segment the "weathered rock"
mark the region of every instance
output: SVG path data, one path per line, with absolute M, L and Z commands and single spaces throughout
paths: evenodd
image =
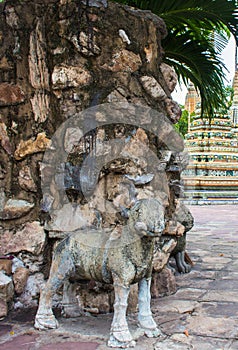
M 142 76 L 140 79 L 143 86 L 145 90 L 149 95 L 155 99 L 162 100 L 164 100 L 168 97 L 162 87 L 154 77 L 148 76 Z
M 164 63 L 163 62 L 160 66 L 160 69 L 166 82 L 168 88 L 170 92 L 173 92 L 177 83 L 178 79 L 177 75 L 173 67 L 170 66 Z
M 47 138 L 45 132 L 43 132 L 38 134 L 36 139 L 34 140 L 31 139 L 26 141 L 21 141 L 16 150 L 14 155 L 15 159 L 20 160 L 29 155 L 40 152 L 44 152 L 50 145 L 50 139 Z
M 115 72 L 134 72 L 138 70 L 141 67 L 142 63 L 141 59 L 139 55 L 125 49 L 122 50 L 114 53 L 110 62 L 104 64 L 102 67 L 103 68 L 110 71 Z
M 1 83 L 0 86 L 0 106 L 7 106 L 16 105 L 21 103 L 24 102 L 25 98 L 25 95 L 19 86 L 7 83 Z
M 124 101 L 126 102 L 127 100 L 124 94 L 123 94 L 116 89 L 117 90 L 113 90 L 107 97 L 107 102 L 111 103 L 114 102 L 120 102 Z
M 5 258 L 7 259 L 2 259 L 1 257 L 0 262 L 0 271 L 4 271 L 6 273 L 4 274 L 11 275 L 12 271 L 12 260 Z
M 36 89 L 45 89 L 49 90 L 49 73 L 47 65 L 46 56 L 47 58 L 46 49 L 44 31 L 43 19 L 38 19 L 35 30 L 32 31 L 30 37 L 30 45 L 28 61 L 29 61 L 29 65 L 30 81 L 32 86 Z M 35 101 L 31 103 L 35 105 Z M 39 95 L 38 98 L 39 100 Z
M 96 7 L 105 7 L 105 9 L 108 5 L 108 4 L 107 0 L 89 0 L 88 3 L 89 6 Z M 81 1 L 85 4 L 88 2 L 85 0 Z
M 0 123 L 0 139 L 1 145 L 5 151 L 9 154 L 12 154 L 12 146 L 7 132 L 7 128 L 5 124 L 4 123 Z
M 12 253 L 17 253 L 21 251 L 27 251 L 33 254 L 38 255 L 41 253 L 45 243 L 45 233 L 43 228 L 38 221 L 34 222 L 30 222 L 26 223 L 23 229 L 16 232 L 15 234 L 11 231 L 6 231 L 1 235 L 0 240 L 0 248 L 3 254 Z
M 16 13 L 14 6 L 8 5 L 7 5 L 5 9 L 6 19 L 7 24 L 11 27 L 11 28 L 16 29 L 19 27 L 19 18 Z
M 164 232 L 164 236 L 165 235 L 182 236 L 183 235 L 185 231 L 185 227 L 179 222 L 176 220 L 173 221 L 168 221 L 165 228 Z
M 110 296 L 108 292 L 102 290 L 99 294 L 93 291 L 89 292 L 86 290 L 81 290 L 80 295 L 81 300 L 82 300 L 85 307 L 90 313 L 90 310 L 94 311 L 94 313 L 107 313 L 111 312 L 112 308 L 111 310 Z
M 0 69 L 7 70 L 9 70 L 13 68 L 13 63 L 9 61 L 7 57 L 5 56 L 3 56 L 0 60 Z
M 8 306 L 6 301 L 0 297 L 0 319 L 5 318 L 3 317 L 7 316 L 8 312 Z
M 132 181 L 135 185 L 144 185 L 152 181 L 154 177 L 154 174 L 144 174 L 140 176 L 135 176 L 125 175 L 125 177 Z
M 41 123 L 43 123 L 49 116 L 51 112 L 50 108 L 50 104 L 49 97 L 44 91 L 39 91 L 41 90 L 37 91 L 36 92 L 31 100 L 32 109 L 34 114 L 34 118 L 36 122 Z
M 35 273 L 37 274 L 31 275 L 28 277 L 26 285 L 23 292 L 18 296 L 17 301 L 21 303 L 23 307 L 32 307 L 36 306 L 40 291 L 43 287 L 45 283 L 44 276 L 42 273 Z
M 79 39 L 75 36 L 73 36 L 69 37 L 69 40 L 73 43 L 77 50 L 79 52 L 88 57 L 100 54 L 101 50 L 99 46 L 96 43 L 95 33 L 94 33 L 90 36 L 85 33 L 86 32 L 80 32 Z
M 18 267 L 26 267 L 29 271 L 30 274 L 34 274 L 38 272 L 41 272 L 46 263 L 45 259 L 44 252 L 38 255 L 29 254 L 28 252 L 24 251 L 23 251 L 18 254 L 18 258 L 19 258 L 23 265 Z
M 23 189 L 27 191 L 37 192 L 37 187 L 32 177 L 31 170 L 29 166 L 24 166 L 19 172 L 19 176 L 18 178 L 19 184 L 21 187 Z
M 83 133 L 81 129 L 77 127 L 73 128 L 67 128 L 66 132 L 65 133 L 64 144 L 65 150 L 68 154 L 69 153 L 72 151 L 74 145 L 78 145 L 79 142 L 83 135 Z
M 182 114 L 181 108 L 180 107 L 178 103 L 169 98 L 167 98 L 165 99 L 166 107 L 167 114 L 172 123 L 177 123 L 179 120 Z
M 161 272 L 167 264 L 170 257 L 170 253 L 172 252 L 176 245 L 177 244 L 175 240 L 173 239 L 171 239 L 161 247 L 159 246 L 161 245 L 160 241 L 158 242 L 156 242 L 156 246 L 153 258 L 153 270 L 157 272 Z
M 92 78 L 90 72 L 85 68 L 81 66 L 70 66 L 63 65 L 59 66 L 55 66 L 52 74 L 52 78 L 53 88 L 56 89 L 65 89 L 71 87 L 78 87 L 87 86 L 92 80 Z
M 18 199 L 7 199 L 5 203 L 0 212 L 0 220 L 7 220 L 16 219 L 21 217 L 25 215 L 34 207 L 34 203 L 31 203 L 27 201 Z
M 15 291 L 17 294 L 21 294 L 23 292 L 26 285 L 29 274 L 29 270 L 28 269 L 23 267 L 18 267 L 20 268 L 17 268 L 13 276 L 13 280 Z
M 176 283 L 175 275 L 173 273 L 169 268 L 165 267 L 161 272 L 154 272 L 153 274 L 151 286 L 151 294 L 152 298 L 156 298 L 161 297 L 168 295 L 174 294 L 177 290 Z
M 25 266 L 22 260 L 14 256 L 14 258 L 12 260 L 12 273 L 16 273 L 14 272 L 19 268 L 24 268 Z
M 7 172 L 3 166 L 3 165 L 0 164 L 0 180 L 4 179 L 6 175 Z
M 14 293 L 14 289 L 13 285 L 12 280 L 11 278 L 5 275 L 3 271 L 0 271 L 0 317 L 4 317 L 7 315 L 8 309 L 8 302 L 12 301 Z
M 96 226 L 98 219 L 96 213 L 93 209 L 89 209 L 87 205 L 83 206 L 75 205 L 69 203 L 64 205 L 61 209 L 54 211 L 50 222 L 46 224 L 45 229 L 50 231 L 50 237 L 57 237 L 58 232 L 65 232 L 71 232 L 83 228 L 92 226 Z

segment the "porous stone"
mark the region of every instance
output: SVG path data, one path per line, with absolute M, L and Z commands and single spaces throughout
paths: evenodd
M 9 199 L 5 201 L 5 203 L 0 212 L 0 220 L 7 220 L 16 219 L 21 217 L 25 215 L 34 207 L 34 203 L 31 203 L 27 201 L 18 199 Z
M 0 139 L 1 145 L 3 148 L 9 155 L 12 154 L 12 147 L 9 136 L 8 137 L 7 129 L 6 125 L 4 123 L 0 123 Z
M 16 160 L 20 160 L 24 158 L 28 155 L 29 155 L 40 152 L 44 152 L 50 145 L 50 139 L 47 138 L 45 132 L 43 132 L 38 134 L 35 140 L 29 139 L 31 140 L 24 141 L 22 140 L 19 144 L 14 154 L 14 156 Z
M 44 28 L 43 19 L 38 19 L 36 22 L 36 28 L 31 32 L 29 41 L 30 41 L 29 45 L 30 45 L 28 60 L 29 64 L 29 76 L 31 84 L 35 89 L 45 89 L 49 90 L 49 71 L 47 65 L 46 57 L 47 57 L 45 41 L 44 32 Z M 31 103 L 35 105 L 35 100 Z M 38 98 L 39 100 L 39 95 Z
M 106 8 L 108 5 L 108 4 L 107 0 L 89 0 L 88 3 L 89 6 L 96 7 L 102 7 Z M 84 3 L 85 6 L 87 3 L 87 1 L 85 0 L 81 1 Z
M 167 97 L 166 93 L 165 92 L 161 86 L 155 78 L 151 76 L 142 76 L 140 79 L 141 83 L 145 90 L 149 95 L 155 99 L 161 100 L 165 100 Z
M 104 69 L 114 72 L 134 72 L 138 70 L 141 67 L 142 63 L 141 59 L 139 55 L 125 49 L 122 50 L 114 53 L 110 62 L 105 63 L 102 67 Z
M 163 62 L 160 66 L 160 69 L 166 82 L 168 88 L 170 92 L 173 92 L 176 86 L 178 79 L 177 75 L 173 67 L 170 66 L 164 63 Z
M 182 114 L 181 108 L 180 107 L 178 103 L 174 101 L 170 98 L 166 98 L 165 100 L 166 106 L 166 111 L 169 118 L 171 122 L 175 124 L 176 123 L 178 122 Z
M 8 302 L 12 301 L 12 300 L 14 293 L 14 289 L 13 285 L 12 280 L 11 278 L 5 275 L 3 271 L 0 271 L 0 317 L 3 317 L 7 315 L 8 309 Z
M 5 318 L 3 317 L 7 316 L 8 312 L 8 305 L 6 301 L 0 297 L 0 319 Z
M 21 88 L 17 85 L 15 85 L 7 83 L 1 83 L 0 86 L 0 106 L 7 106 L 16 105 L 21 103 L 24 102 L 25 98 L 25 95 Z
M 8 5 L 7 5 L 4 12 L 5 12 L 6 16 L 6 21 L 9 26 L 14 29 L 18 29 L 19 25 L 19 18 L 16 13 L 14 6 Z
M 45 282 L 43 273 L 37 273 L 33 275 L 31 275 L 28 277 L 26 285 L 23 292 L 20 294 L 16 300 L 21 303 L 22 306 L 27 307 L 32 307 L 36 306 L 40 291 L 44 286 Z
M 174 294 L 177 290 L 175 275 L 174 274 L 169 268 L 165 267 L 162 271 L 158 272 L 153 272 L 153 276 L 151 286 L 151 294 L 152 298 L 156 298 Z
M 9 59 L 5 56 L 3 56 L 0 60 L 0 69 L 7 70 L 9 70 L 13 68 L 13 63 L 9 61 Z
M 45 243 L 45 233 L 43 228 L 38 221 L 33 222 L 27 222 L 22 230 L 18 230 L 15 234 L 11 231 L 6 231 L 1 235 L 0 240 L 0 248 L 3 254 L 12 253 L 17 253 L 21 251 L 27 251 L 33 254 L 38 255 L 41 253 Z
M 75 205 L 69 203 L 64 205 L 60 210 L 54 210 L 51 216 L 51 221 L 46 224 L 45 227 L 46 230 L 50 231 L 50 237 L 56 237 L 58 233 L 56 232 L 71 232 L 83 228 L 92 226 L 97 221 L 97 217 L 95 211 L 91 209 L 86 205 L 85 206 Z
M 23 292 L 26 285 L 29 274 L 29 270 L 28 269 L 23 267 L 18 267 L 20 268 L 17 268 L 13 276 L 13 280 L 15 292 L 18 294 L 20 294 Z
M 65 89 L 71 87 L 78 87 L 87 86 L 92 80 L 92 78 L 90 72 L 85 68 L 81 66 L 71 66 L 62 65 L 58 66 L 55 66 L 52 74 L 52 78 L 53 88 L 56 89 Z
M 19 176 L 18 178 L 19 184 L 21 187 L 23 189 L 27 191 L 35 192 L 37 191 L 37 187 L 32 177 L 31 170 L 29 166 L 24 166 L 19 172 Z
M 49 97 L 44 91 L 36 91 L 36 92 L 31 100 L 32 109 L 34 114 L 34 118 L 36 122 L 41 123 L 45 122 L 45 121 L 49 116 L 51 112 L 50 108 L 50 104 Z
M 11 275 L 12 271 L 12 260 L 6 258 L 5 260 L 4 258 L 2 259 L 1 257 L 0 262 L 0 271 L 4 271 L 7 275 Z
M 68 38 L 70 39 L 78 51 L 84 55 L 85 56 L 89 57 L 95 55 L 99 55 L 101 51 L 100 47 L 96 44 L 96 37 L 94 32 L 91 36 L 86 34 L 85 32 L 81 31 L 79 35 L 79 39 L 74 35 Z
M 74 145 L 78 145 L 79 142 L 83 135 L 83 133 L 81 129 L 77 127 L 76 127 L 67 128 L 67 129 L 65 133 L 64 144 L 65 150 L 68 154 L 69 153 L 72 151 Z

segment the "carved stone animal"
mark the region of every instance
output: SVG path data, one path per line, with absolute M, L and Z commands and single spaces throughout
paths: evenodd
M 191 264 L 187 263 L 186 260 L 185 256 L 186 244 L 186 233 L 193 228 L 194 221 L 193 217 L 190 211 L 182 202 L 178 201 L 177 200 L 176 210 L 174 214 L 174 218 L 178 223 L 184 227 L 184 231 L 182 235 L 175 236 L 165 235 L 161 237 L 161 243 L 162 245 L 169 241 L 172 237 L 177 243 L 175 247 L 171 253 L 171 257 L 174 257 L 175 261 L 176 261 L 176 265 L 178 272 L 183 273 L 189 273 L 191 270 Z
M 35 320 L 35 328 L 40 329 L 54 328 L 58 327 L 58 323 L 52 312 L 52 296 L 68 279 L 76 277 L 81 279 L 88 280 L 92 279 L 105 283 L 113 283 L 115 293 L 114 314 L 108 344 L 111 347 L 119 347 L 123 348 L 135 346 L 135 342 L 130 333 L 126 319 L 127 300 L 131 284 L 139 282 L 139 310 L 138 317 L 139 325 L 143 328 L 146 335 L 150 337 L 157 337 L 160 333 L 152 316 L 150 305 L 150 289 L 154 243 L 155 237 L 161 236 L 164 226 L 164 209 L 161 203 L 156 199 L 144 199 L 137 201 L 133 207 L 129 210 L 127 225 L 122 227 L 121 231 L 106 232 L 98 230 L 86 229 L 73 233 L 61 242 L 57 247 L 52 262 L 49 279 L 41 293 L 39 305 Z

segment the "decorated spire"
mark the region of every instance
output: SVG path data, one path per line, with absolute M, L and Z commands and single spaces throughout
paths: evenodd
M 234 126 L 238 126 L 238 48 L 236 45 L 235 58 L 235 73 L 233 81 L 233 89 L 234 93 L 233 98 L 231 109 L 231 115 L 232 121 Z
M 189 113 L 190 114 L 194 112 L 196 108 L 196 105 L 199 101 L 200 103 L 200 97 L 193 83 L 191 81 L 189 84 L 188 91 L 186 95 L 185 102 L 185 108 Z

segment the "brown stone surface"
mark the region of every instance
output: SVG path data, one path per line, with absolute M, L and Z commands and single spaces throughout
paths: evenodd
M 0 259 L 0 272 L 1 270 L 5 271 L 6 274 L 9 275 L 12 273 L 12 260 L 8 259 Z
M 102 67 L 113 72 L 134 72 L 138 70 L 142 64 L 142 62 L 140 56 L 130 51 L 124 49 L 124 50 L 117 52 L 113 53 L 111 61 L 109 64 L 104 64 Z
M 1 211 L 0 212 L 0 220 L 7 220 L 16 219 L 21 217 L 25 215 L 34 207 L 34 203 L 31 203 L 27 201 L 19 199 L 7 199 Z M 1 247 L 1 242 L 0 244 L 0 249 L 3 249 L 3 247 Z
M 5 275 L 3 271 L 0 271 L 0 318 L 4 317 L 7 315 L 8 309 L 8 303 L 12 301 L 14 293 L 14 289 L 13 285 L 12 280 L 9 276 Z
M 177 289 L 176 284 L 176 280 L 174 274 L 170 269 L 166 268 L 165 268 L 160 272 L 154 272 L 151 287 L 151 294 L 152 298 L 156 298 L 165 296 L 166 295 L 174 294 L 175 293 Z
M 29 155 L 40 152 L 44 152 L 50 145 L 50 141 L 46 136 L 45 132 L 43 132 L 38 134 L 35 140 L 30 140 L 32 139 L 25 141 L 21 141 L 16 150 L 14 155 L 15 157 L 15 159 L 20 160 Z
M 29 274 L 29 270 L 26 268 L 22 267 L 18 267 L 13 275 L 13 280 L 15 292 L 18 294 L 20 294 L 23 292 L 26 285 Z
M 18 178 L 19 184 L 23 190 L 35 192 L 37 191 L 37 187 L 36 184 L 33 179 L 32 176 L 31 170 L 29 166 L 24 166 L 20 169 L 19 173 L 19 177 Z
M 0 139 L 1 145 L 5 151 L 9 154 L 12 154 L 12 146 L 10 142 L 10 139 L 7 132 L 7 128 L 5 124 L 4 123 L 0 123 Z
M 78 66 L 70 66 L 62 65 L 60 66 L 55 66 L 52 74 L 52 78 L 53 88 L 56 89 L 65 89 L 71 87 L 79 87 L 84 86 L 89 84 L 91 80 L 91 74 L 86 68 Z
M 24 102 L 25 98 L 25 96 L 23 92 L 19 86 L 6 83 L 1 83 L 0 86 L 0 106 L 6 106 L 15 105 Z
M 45 234 L 44 229 L 39 222 L 30 222 L 25 224 L 24 228 L 16 232 L 15 234 L 11 231 L 5 231 L 0 237 L 0 249 L 3 254 L 12 253 L 16 253 L 22 251 L 27 251 L 33 254 L 38 255 L 41 253 L 45 243 Z
M 7 301 L 5 300 L 6 299 L 0 296 L 0 319 L 5 318 L 3 317 L 7 316 L 8 312 L 8 308 Z

